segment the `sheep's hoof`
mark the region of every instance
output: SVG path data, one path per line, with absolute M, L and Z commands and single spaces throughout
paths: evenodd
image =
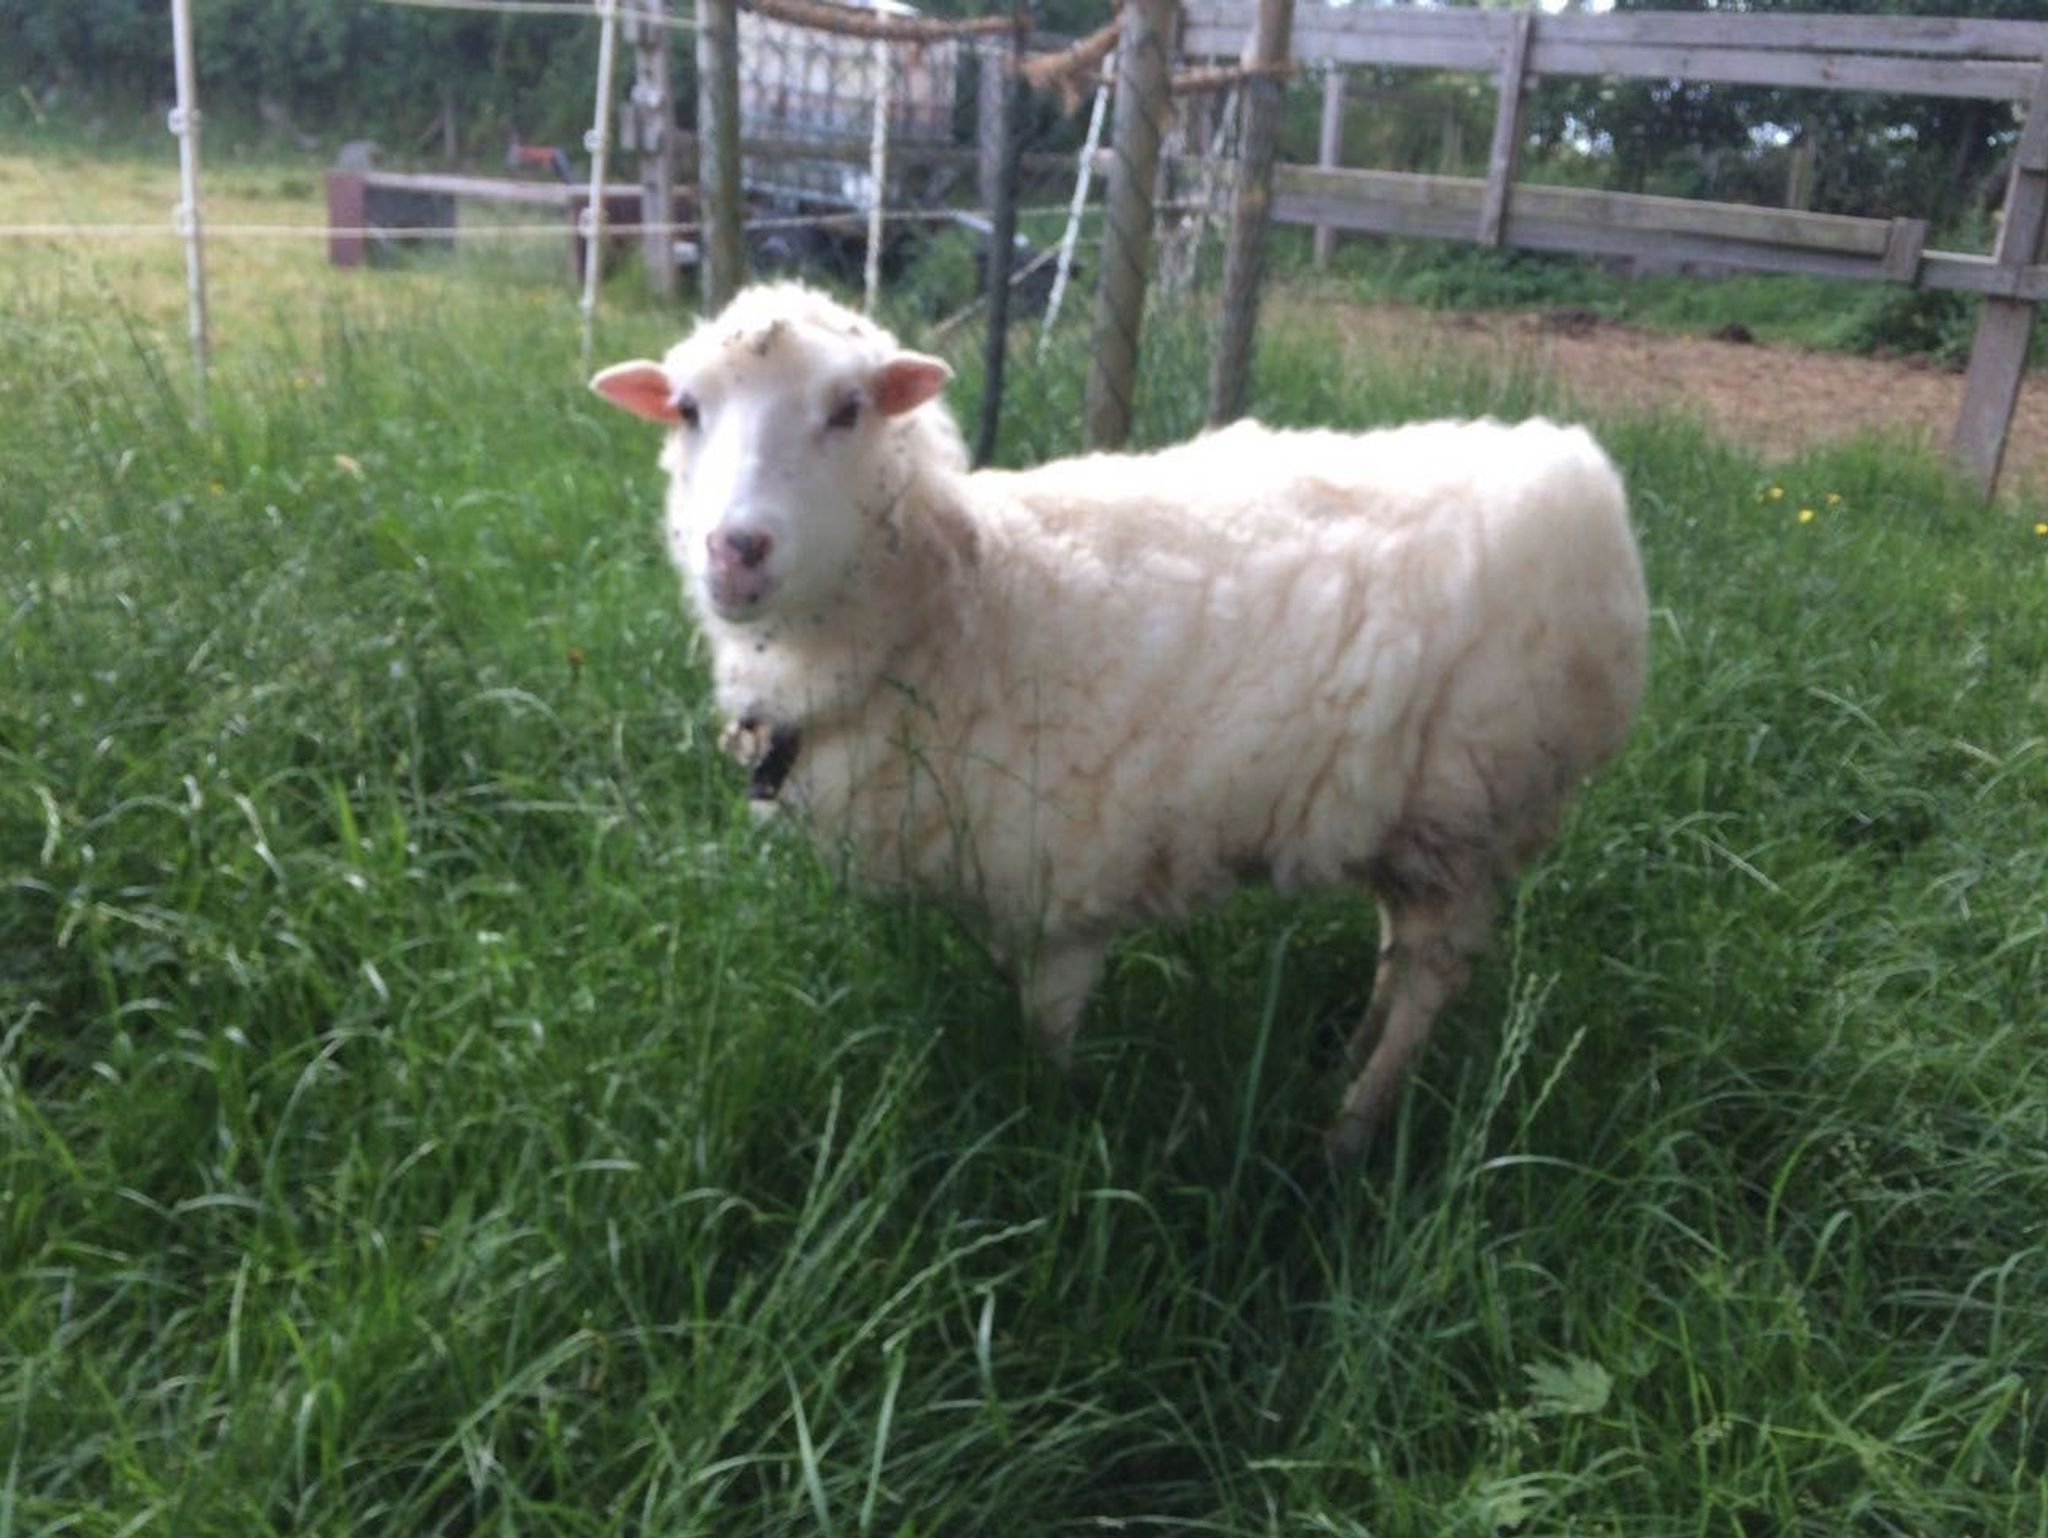
M 1101 1085 L 1095 1072 L 1079 1061 L 1072 1038 L 1068 1037 L 1061 1046 L 1053 1047 L 1039 1041 L 1037 1056 L 1040 1067 L 1039 1077 L 1054 1087 L 1054 1092 L 1077 1111 L 1088 1111 L 1099 1103 Z
M 1055 1035 L 1034 1033 L 1037 1050 L 1041 1061 L 1056 1079 L 1071 1086 L 1083 1074 L 1077 1063 L 1076 1041 L 1072 1032 Z
M 1342 1114 L 1324 1134 L 1324 1149 L 1330 1165 L 1340 1172 L 1347 1172 L 1356 1168 L 1371 1144 L 1374 1128 L 1370 1119 L 1359 1115 Z

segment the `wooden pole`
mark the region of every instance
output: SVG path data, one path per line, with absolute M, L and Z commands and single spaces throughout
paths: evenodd
M 1208 418 L 1211 425 L 1222 425 L 1242 415 L 1246 408 L 1269 221 L 1274 166 L 1285 84 L 1272 70 L 1289 60 L 1294 0 L 1260 0 L 1250 62 L 1268 69 L 1246 82 L 1244 92 L 1245 123 L 1235 195 L 1225 253 L 1221 320 L 1211 373 Z
M 1500 247 L 1510 192 L 1517 167 L 1525 123 L 1525 79 L 1534 15 L 1525 11 L 1516 13 L 1499 77 L 1496 120 L 1490 149 L 1488 177 L 1481 211 L 1479 243 Z
M 1964 398 L 1952 440 L 1952 452 L 1987 500 L 1995 493 L 2032 337 L 2035 307 L 2032 300 L 1992 295 L 1983 299 L 1966 380 Z M 2015 296 L 2021 271 L 2037 259 L 2048 202 L 2048 62 L 2043 62 L 2015 156 L 1995 258 L 2002 275 L 2009 275 Z
M 1334 168 L 1341 164 L 1342 132 L 1346 77 L 1341 67 L 1330 66 L 1324 74 L 1317 164 L 1325 168 Z M 1316 268 L 1327 268 L 1333 254 L 1336 231 L 1331 225 L 1318 225 L 1314 231 L 1313 258 Z
M 634 49 L 635 79 L 631 94 L 631 147 L 636 151 L 641 192 L 642 256 L 650 291 L 664 300 L 674 297 L 677 287 L 674 219 L 675 157 L 675 129 L 670 97 L 670 29 L 666 23 L 666 0 L 638 0 L 630 39 Z
M 1808 126 L 1792 146 L 1788 155 L 1784 206 L 1797 210 L 1811 210 L 1818 155 L 1818 138 L 1815 130 Z
M 1143 310 L 1150 263 L 1159 148 L 1171 105 L 1168 91 L 1177 0 L 1127 0 L 1122 13 L 1105 235 L 1098 286 L 1092 359 L 1084 405 L 1084 435 L 1089 448 L 1117 448 L 1127 441 L 1131 424 Z
M 737 291 L 743 278 L 741 235 L 743 216 L 740 159 L 737 0 L 700 0 L 697 51 L 699 76 L 698 97 L 699 172 L 702 303 L 706 314 L 721 310 Z
M 611 103 L 617 39 L 618 0 L 598 0 L 601 23 L 593 124 L 584 144 L 591 158 L 589 199 L 585 212 L 585 266 L 583 276 L 581 354 L 586 371 L 592 358 L 599 286 L 602 273 L 607 162 L 610 142 Z
M 174 220 L 184 236 L 188 298 L 188 329 L 194 366 L 199 420 L 206 421 L 210 344 L 199 189 L 201 116 L 198 104 L 190 0 L 172 0 L 176 105 L 167 125 L 179 141 L 181 200 L 174 210 Z

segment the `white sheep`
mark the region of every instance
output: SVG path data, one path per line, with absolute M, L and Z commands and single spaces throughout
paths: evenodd
M 1254 881 L 1285 890 L 1362 885 L 1379 899 L 1382 937 L 1374 992 L 1350 1050 L 1363 1063 L 1327 1140 L 1334 1156 L 1355 1158 L 1387 1112 L 1411 1057 L 1489 935 L 1499 884 L 1549 843 L 1575 786 L 1623 746 L 1645 679 L 1646 597 L 1618 474 L 1586 431 L 1543 423 L 1441 422 L 1368 433 L 1280 432 L 1249 421 L 1155 454 L 1075 457 L 1026 472 L 968 472 L 957 428 L 937 398 L 951 371 L 814 291 L 780 284 L 746 290 L 665 357 L 604 369 L 592 388 L 623 408 L 668 426 L 666 539 L 708 644 L 729 747 L 753 766 L 753 795 L 795 811 L 869 883 L 940 893 L 968 913 L 1019 978 L 1026 1018 L 1045 1051 L 1065 1066 L 1085 1003 L 1119 931 L 1183 915 Z

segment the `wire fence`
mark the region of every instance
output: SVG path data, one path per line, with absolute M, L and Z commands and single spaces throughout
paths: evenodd
M 568 239 L 587 359 L 606 272 L 637 260 L 653 293 L 717 306 L 745 280 L 789 275 L 860 293 L 865 306 L 961 357 L 978 350 L 983 403 L 976 457 L 1035 458 L 1054 444 L 1002 439 L 1005 398 L 1030 397 L 1029 424 L 1080 422 L 1090 447 L 1181 436 L 1201 424 L 1186 389 L 1147 393 L 1146 378 L 1208 378 L 1207 419 L 1220 422 L 1244 409 L 1263 261 L 1266 191 L 1285 74 L 1287 0 L 1265 0 L 1240 61 L 1194 64 L 1177 54 L 1178 0 L 1114 0 L 1101 28 L 1079 39 L 1036 30 L 1027 3 L 944 19 L 922 16 L 900 0 L 699 0 L 686 16 L 662 0 L 398 0 L 389 3 L 587 21 L 602 29 L 590 130 L 579 147 L 510 145 L 507 168 L 398 170 L 356 144 L 328 174 L 327 222 L 207 221 L 187 0 L 174 0 L 181 102 L 169 125 L 179 139 L 185 191 L 168 224 L 73 225 L 49 220 L 0 228 L 0 238 L 185 241 L 190 275 L 190 331 L 202 413 L 208 353 L 204 242 L 323 240 L 335 265 L 380 264 L 422 247 Z
M 871 308 L 882 294 L 945 339 L 976 327 L 981 337 L 983 411 L 975 441 L 979 460 L 999 452 L 1002 404 L 1009 388 L 1035 397 L 1027 421 L 1080 422 L 1091 447 L 1180 434 L 1195 427 L 1182 390 L 1147 403 L 1141 379 L 1207 375 L 1220 331 L 1224 240 L 1239 183 L 1239 127 L 1257 71 L 1185 69 L 1175 53 L 1176 0 L 1126 0 L 1094 35 L 1078 39 L 1045 35 L 1023 8 L 943 21 L 913 16 L 887 0 L 874 12 L 801 0 L 758 0 L 740 12 L 734 47 L 747 267 L 755 275 L 793 273 L 860 285 Z M 1243 318 L 1256 307 L 1256 279 L 1238 285 L 1230 313 Z M 1047 446 L 1022 442 L 1007 449 L 1027 457 Z

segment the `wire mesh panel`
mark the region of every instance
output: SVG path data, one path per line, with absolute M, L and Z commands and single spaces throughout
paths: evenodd
M 788 275 L 870 291 L 889 320 L 950 352 L 967 373 L 966 387 L 1012 391 L 1018 409 L 1010 442 L 986 419 L 979 448 L 1016 459 L 1071 441 L 1077 422 L 1098 445 L 1183 434 L 1201 422 L 1199 392 L 1185 387 L 1207 373 L 1220 240 L 1232 196 L 1241 94 L 1224 82 L 1185 78 L 1174 53 L 1177 0 L 1133 0 L 1079 40 L 1033 29 L 1028 11 L 990 9 L 966 17 L 930 18 L 895 0 L 867 9 L 803 0 L 754 0 L 740 11 L 736 42 L 745 252 L 751 276 Z M 1144 379 L 1163 385 L 1148 403 Z
M 886 98 L 887 142 L 898 149 L 883 196 L 890 206 L 932 195 L 930 185 L 913 186 L 911 173 L 930 169 L 913 152 L 952 144 L 962 48 L 956 41 L 869 41 L 742 11 L 739 23 L 741 132 L 747 144 L 743 172 L 749 192 L 802 205 L 864 209 L 873 195 L 869 159 L 878 102 Z M 914 14 L 908 6 L 889 0 L 882 14 Z

